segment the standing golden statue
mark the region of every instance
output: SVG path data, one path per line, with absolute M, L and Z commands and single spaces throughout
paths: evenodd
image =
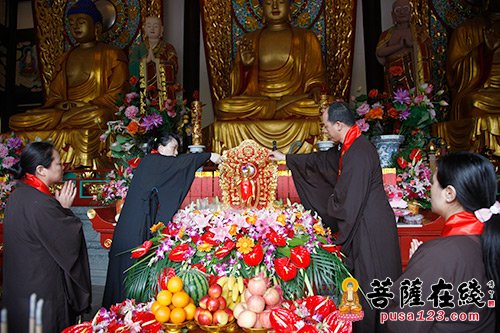
M 178 61 L 176 51 L 174 46 L 163 40 L 163 26 L 161 20 L 157 17 L 146 17 L 143 27 L 144 35 L 143 41 L 138 45 L 132 47 L 129 53 L 129 67 L 130 75 L 139 78 L 144 78 L 147 86 L 156 86 L 161 93 L 170 98 L 174 98 L 174 92 L 168 89 L 176 83 L 176 77 L 178 69 Z M 164 98 L 160 98 L 161 103 Z
M 318 108 L 321 87 L 325 84 L 325 70 L 321 46 L 315 34 L 307 29 L 298 28 L 290 26 L 290 2 L 282 0 L 267 0 L 262 2 L 265 28 L 246 34 L 238 44 L 238 49 L 231 75 L 231 92 L 229 97 L 216 101 L 216 117 L 218 121 L 224 121 L 223 129 L 218 130 L 216 122 L 215 134 L 216 140 L 220 139 L 229 147 L 237 146 L 242 139 L 251 138 L 265 146 L 270 147 L 272 140 L 276 139 L 281 148 L 298 140 L 305 140 L 310 134 L 319 135 Z M 276 120 L 273 122 L 266 122 L 262 120 Z M 235 121 L 232 127 L 226 125 L 231 125 L 231 121 Z
M 86 129 L 97 129 L 113 118 L 117 108 L 114 104 L 117 100 L 118 94 L 126 92 L 128 75 L 126 55 L 118 48 L 99 42 L 98 37 L 102 31 L 102 15 L 91 0 L 80 0 L 71 7 L 68 12 L 68 19 L 71 33 L 78 44 L 64 54 L 56 66 L 45 105 L 41 108 L 14 115 L 9 120 L 10 129 L 16 131 L 23 131 L 22 136 L 30 140 L 40 137 L 44 139 L 51 139 L 58 150 L 62 152 L 62 163 L 68 163 L 71 167 L 88 166 L 96 166 L 92 160 L 99 155 L 98 131 Z
M 411 8 L 409 0 L 395 0 L 392 6 L 392 18 L 394 22 L 394 26 L 383 32 L 380 37 L 376 50 L 376 55 L 379 62 L 384 66 L 385 90 L 392 94 L 397 88 L 408 89 L 429 81 L 430 77 L 430 39 L 428 34 L 411 22 Z
M 491 0 L 486 8 L 485 15 L 471 19 L 465 22 L 453 32 L 449 45 L 448 52 L 447 77 L 452 93 L 452 101 L 451 120 L 496 114 L 500 114 L 500 2 Z M 496 127 L 496 134 L 500 135 L 500 128 Z

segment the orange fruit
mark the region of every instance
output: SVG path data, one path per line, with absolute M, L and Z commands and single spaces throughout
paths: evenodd
M 161 305 L 166 306 L 170 305 L 172 301 L 172 294 L 170 291 L 166 290 L 163 290 L 159 292 L 156 297 L 157 300 Z
M 193 299 L 190 297 L 189 303 L 195 304 L 194 299 Z
M 167 307 L 171 308 L 169 309 L 172 310 L 176 308 L 173 304 L 171 304 Z
M 170 322 L 176 324 L 183 323 L 186 319 L 186 313 L 184 309 L 182 308 L 175 308 L 171 311 L 170 316 Z
M 151 311 L 154 315 L 156 313 L 157 309 L 161 307 L 163 305 L 158 301 L 154 301 L 151 306 Z
M 177 308 L 183 308 L 189 304 L 189 299 L 190 299 L 189 295 L 185 292 L 183 291 L 179 291 L 181 292 L 174 293 L 172 297 L 172 304 Z
M 184 309 L 186 314 L 186 320 L 191 320 L 195 317 L 194 316 L 196 310 L 196 306 L 192 303 L 189 303 Z
M 167 322 L 170 318 L 171 315 L 171 311 L 168 307 L 164 306 L 160 306 L 156 311 L 155 315 L 155 319 L 159 322 L 162 323 Z
M 175 293 L 180 291 L 183 290 L 183 282 L 181 278 L 177 276 L 174 276 L 168 280 L 167 287 L 168 291 L 172 292 L 170 293 Z

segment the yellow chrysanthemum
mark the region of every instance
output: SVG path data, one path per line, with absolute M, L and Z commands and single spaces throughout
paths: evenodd
M 255 225 L 255 223 L 257 219 L 258 218 L 254 215 L 251 215 L 246 218 L 246 222 L 251 225 Z
M 245 236 L 238 239 L 236 246 L 238 251 L 239 252 L 243 254 L 247 254 L 251 252 L 254 246 L 254 241 L 250 238 Z
M 299 230 L 300 229 L 305 232 L 306 232 L 306 229 L 303 224 L 297 223 L 295 225 L 295 229 Z
M 325 231 L 321 224 L 316 224 L 312 226 L 314 227 L 313 228 L 316 234 L 323 235 L 325 234 Z
M 286 222 L 286 216 L 283 214 L 279 214 L 276 220 L 283 226 L 285 226 Z
M 236 235 L 238 230 L 237 231 L 237 226 L 238 225 L 234 224 L 230 227 L 229 233 L 231 236 L 235 236 Z
M 298 211 L 295 213 L 297 219 L 303 218 L 302 217 L 302 212 Z
M 161 222 L 159 222 L 155 224 L 150 228 L 150 232 L 153 233 L 157 231 L 159 229 L 165 225 Z
M 181 227 L 181 228 L 178 233 L 178 238 L 182 238 L 184 234 L 185 228 L 186 227 Z
M 209 252 L 211 251 L 213 246 L 212 245 L 205 242 L 203 243 L 198 245 L 197 247 L 198 251 L 203 252 Z

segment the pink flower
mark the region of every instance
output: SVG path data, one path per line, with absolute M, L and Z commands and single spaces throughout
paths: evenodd
M 125 116 L 130 119 L 134 118 L 137 114 L 139 110 L 138 109 L 136 106 L 128 106 L 125 110 Z
M 8 149 L 4 144 L 0 144 L 0 158 L 4 158 L 7 157 L 8 153 Z
M 3 168 L 8 169 L 12 167 L 17 161 L 17 159 L 11 156 L 8 156 L 3 159 L 2 164 Z
M 126 94 L 125 97 L 125 102 L 128 104 L 130 104 L 133 100 L 139 96 L 137 93 L 133 92 Z
M 356 121 L 356 123 L 362 132 L 367 132 L 370 127 L 370 125 L 364 120 L 366 119 L 360 119 Z
M 417 95 L 414 100 L 414 103 L 418 104 L 424 101 L 425 97 L 425 95 Z
M 431 93 L 433 89 L 433 85 L 431 84 L 430 84 L 424 89 L 426 90 L 424 90 L 426 94 L 430 94 Z
M 107 138 L 107 134 L 103 133 L 105 134 L 101 134 L 99 137 L 100 142 L 105 142 Z
M 357 115 L 363 116 L 370 111 L 370 105 L 368 103 L 364 102 L 361 106 L 358 107 L 356 111 L 359 114 Z

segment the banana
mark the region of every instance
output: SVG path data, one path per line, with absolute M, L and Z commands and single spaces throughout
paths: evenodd
M 238 294 L 237 290 L 233 290 L 232 293 L 232 300 L 235 304 L 237 300 L 238 299 L 239 293 Z
M 244 282 L 242 277 L 240 277 L 242 276 L 238 277 L 237 282 L 238 280 L 238 290 L 240 294 L 243 294 L 244 288 Z
M 229 290 L 233 290 L 234 284 L 235 286 L 236 278 L 235 276 L 229 276 L 227 284 L 228 284 L 228 288 Z
M 222 277 L 217 280 L 217 285 L 218 283 L 221 287 L 225 287 L 223 286 L 228 283 L 228 277 L 226 276 L 224 276 Z

